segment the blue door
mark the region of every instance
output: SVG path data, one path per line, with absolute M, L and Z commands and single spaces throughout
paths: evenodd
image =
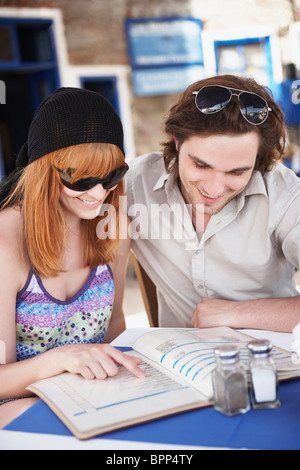
M 1 178 L 11 172 L 16 165 L 12 155 L 17 154 L 21 147 L 27 139 L 28 129 L 35 110 L 40 102 L 61 85 L 60 84 L 52 20 L 42 19 L 0 18 L 0 78 L 5 84 L 6 95 L 5 104 L 0 104 L 0 133 Z

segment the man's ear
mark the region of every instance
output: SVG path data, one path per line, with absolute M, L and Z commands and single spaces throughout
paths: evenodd
M 179 147 L 178 140 L 175 138 L 177 137 L 174 137 L 174 141 L 177 152 Z

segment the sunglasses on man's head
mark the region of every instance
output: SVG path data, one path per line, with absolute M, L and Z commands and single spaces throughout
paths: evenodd
M 260 125 L 266 120 L 271 109 L 265 99 L 255 93 L 219 85 L 208 85 L 203 87 L 198 91 L 192 92 L 195 96 L 195 103 L 198 110 L 204 114 L 213 114 L 218 112 L 225 108 L 230 101 L 233 95 L 238 97 L 240 112 L 248 123 L 255 125 Z
M 123 165 L 123 166 L 112 171 L 102 178 L 94 177 L 84 178 L 77 180 L 79 181 L 72 182 L 72 174 L 75 170 L 70 168 L 65 171 L 63 171 L 55 167 L 58 172 L 59 172 L 62 183 L 69 189 L 76 191 L 87 191 L 91 189 L 96 185 L 101 184 L 105 190 L 110 189 L 116 185 L 122 180 L 129 168 L 127 164 Z

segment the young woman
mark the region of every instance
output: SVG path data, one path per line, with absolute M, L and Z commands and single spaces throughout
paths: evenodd
M 97 93 L 74 88 L 61 88 L 43 101 L 36 112 L 29 130 L 28 141 L 21 150 L 17 160 L 17 170 L 0 193 L 0 420 L 0 428 L 37 400 L 25 389 L 28 385 L 38 380 L 67 371 L 81 375 L 87 379 L 100 379 L 117 374 L 119 364 L 127 368 L 138 377 L 143 375 L 138 358 L 130 358 L 107 343 L 125 330 L 122 302 L 125 274 L 129 250 L 129 240 L 101 239 L 97 237 L 97 225 L 102 218 L 98 215 L 103 203 L 112 204 L 115 208 L 117 228 L 119 217 L 119 198 L 123 193 L 123 177 L 128 169 L 124 159 L 122 125 L 116 113 L 107 101 Z

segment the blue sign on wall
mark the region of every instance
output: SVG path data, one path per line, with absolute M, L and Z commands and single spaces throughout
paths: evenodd
M 168 67 L 145 69 L 137 69 L 133 71 L 133 85 L 136 96 L 164 95 L 162 94 L 180 93 L 184 90 L 191 84 L 201 79 L 205 78 L 203 66 L 192 66 Z
M 198 19 L 186 17 L 179 17 L 163 18 L 158 18 L 130 19 L 126 20 L 126 29 L 132 68 L 141 67 L 154 66 L 202 64 L 203 62 L 201 35 L 202 29 L 202 22 Z
M 134 90 L 137 95 L 142 95 L 176 93 L 182 91 L 190 82 L 189 76 L 193 82 L 195 76 L 202 78 L 204 74 L 202 44 L 202 23 L 199 19 L 188 17 L 163 17 L 159 18 L 139 18 L 126 20 L 126 31 L 131 65 L 133 70 L 133 80 Z

